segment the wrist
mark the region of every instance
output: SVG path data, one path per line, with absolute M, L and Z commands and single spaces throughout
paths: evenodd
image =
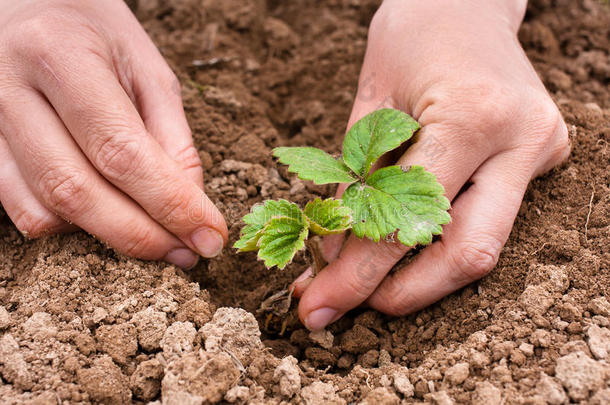
M 402 24 L 408 24 L 415 27 L 420 26 L 440 25 L 449 26 L 455 24 L 472 24 L 479 25 L 489 23 L 498 24 L 499 27 L 506 27 L 516 34 L 524 17 L 527 6 L 527 0 L 391 0 L 384 0 L 376 15 L 375 20 L 383 20 L 387 23 L 391 20 L 398 20 Z

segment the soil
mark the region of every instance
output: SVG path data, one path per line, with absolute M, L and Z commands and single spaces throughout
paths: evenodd
M 302 254 L 284 271 L 266 270 L 253 254 L 238 255 L 230 249 L 187 274 L 163 263 L 143 262 L 123 257 L 83 233 L 30 241 L 21 236 L 0 209 L 0 402 L 5 403 L 183 403 L 330 403 L 397 404 L 402 402 L 516 404 L 610 403 L 610 148 L 610 9 L 596 0 L 532 0 L 519 37 L 569 125 L 573 149 L 569 162 L 532 182 L 496 269 L 486 278 L 409 317 L 393 318 L 364 308 L 352 312 L 321 335 L 310 336 L 291 312 L 285 333 L 280 335 L 282 320 L 255 312 L 263 300 L 284 287 L 308 265 Z M 300 204 L 317 196 L 330 196 L 334 190 L 300 181 L 270 160 L 270 148 L 280 145 L 312 145 L 337 153 L 353 99 L 370 20 L 379 0 L 272 0 L 140 0 L 136 14 L 182 82 L 185 107 L 206 172 L 206 191 L 227 217 L 232 242 L 237 239 L 241 218 L 253 204 L 267 198 L 288 198 Z

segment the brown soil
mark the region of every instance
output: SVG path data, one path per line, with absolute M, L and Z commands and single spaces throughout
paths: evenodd
M 282 288 L 305 268 L 307 259 L 301 255 L 286 271 L 268 271 L 251 254 L 239 255 L 228 249 L 217 259 L 202 263 L 189 275 L 160 263 L 146 263 L 122 257 L 83 233 L 34 241 L 23 239 L 0 209 L 0 402 L 5 403 L 149 402 L 202 404 L 223 401 L 238 403 L 395 403 L 404 402 L 513 404 L 610 403 L 610 173 L 608 166 L 610 151 L 610 10 L 595 0 L 541 0 L 532 2 L 519 37 L 570 126 L 573 152 L 567 164 L 534 181 L 528 190 L 513 231 L 494 272 L 480 282 L 467 287 L 423 311 L 404 318 L 393 318 L 361 308 L 330 327 L 331 336 L 310 337 L 292 314 L 285 335 L 279 336 L 281 320 L 273 318 L 266 329 L 264 315 L 252 315 L 265 298 Z M 181 79 L 186 109 L 206 172 L 206 191 L 226 215 L 234 242 L 241 226 L 238 219 L 263 198 L 288 198 L 299 203 L 334 191 L 297 180 L 270 160 L 269 150 L 276 145 L 313 145 L 337 153 L 353 98 L 370 19 L 379 1 L 373 0 L 278 1 L 274 0 L 141 0 L 137 15 Z

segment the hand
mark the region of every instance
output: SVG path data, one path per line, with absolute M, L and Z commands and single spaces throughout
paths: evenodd
M 391 268 L 401 259 L 408 249 L 398 243 L 375 243 L 350 236 L 344 245 L 342 237 L 326 238 L 323 249 L 330 264 L 313 279 L 304 274 L 295 282 L 296 294 L 301 296 L 298 315 L 309 329 L 317 330 L 338 319 L 349 310 L 363 303 L 388 314 L 401 315 L 417 311 L 467 284 L 484 276 L 493 268 L 508 237 L 530 179 L 563 161 L 569 155 L 569 141 L 566 127 L 557 108 L 547 93 L 518 42 L 516 33 L 524 14 L 526 1 L 476 0 L 466 2 L 438 0 L 424 1 L 385 0 L 370 26 L 368 45 L 358 93 L 349 122 L 349 126 L 368 113 L 382 107 L 398 108 L 414 116 L 423 125 L 415 144 L 396 163 L 402 165 L 422 165 L 437 176 L 452 203 L 452 222 L 444 228 L 442 238 L 423 250 L 413 262 L 388 275 Z
M 227 239 L 227 229 L 223 217 L 203 192 L 203 178 L 199 160 L 183 110 L 177 79 L 122 0 L 93 1 L 63 0 L 31 1 L 0 0 L 0 167 L 0 200 L 7 213 L 20 231 L 31 237 L 82 228 L 125 254 L 145 259 L 162 259 L 187 268 L 195 265 L 199 254 L 209 258 L 218 254 Z

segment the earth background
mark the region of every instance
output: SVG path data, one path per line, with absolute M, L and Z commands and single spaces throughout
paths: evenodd
M 0 403 L 146 403 L 153 400 L 168 404 L 249 403 L 346 403 L 383 404 L 413 403 L 560 404 L 573 402 L 610 404 L 610 95 L 610 7 L 596 0 L 531 0 L 519 39 L 568 123 L 573 150 L 566 164 L 531 182 L 509 240 L 494 271 L 488 277 L 457 292 L 425 310 L 403 318 L 393 318 L 365 309 L 356 310 L 330 327 L 326 335 L 310 336 L 291 312 L 286 318 L 287 330 L 281 335 L 282 319 L 270 319 L 256 311 L 263 300 L 284 287 L 306 268 L 309 259 L 302 254 L 284 271 L 266 270 L 253 254 L 239 254 L 229 248 L 215 260 L 203 261 L 188 275 L 163 263 L 143 262 L 123 257 L 82 232 L 33 241 L 23 238 L 0 208 Z M 185 107 L 206 174 L 206 192 L 227 216 L 232 244 L 237 239 L 242 217 L 253 204 L 269 198 L 286 198 L 301 204 L 317 196 L 332 196 L 333 189 L 300 181 L 270 159 L 271 147 L 312 145 L 338 153 L 353 100 L 366 43 L 367 26 L 380 2 L 376 0 L 169 0 L 131 2 L 134 12 L 181 80 Z

